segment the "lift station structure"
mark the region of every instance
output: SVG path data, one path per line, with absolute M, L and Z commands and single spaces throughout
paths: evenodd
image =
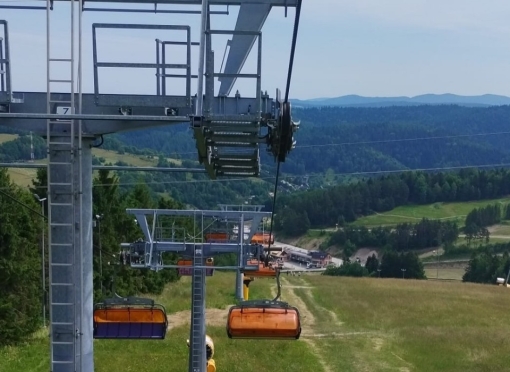
M 16 62 L 11 59 L 8 23 L 0 19 L 0 125 L 30 131 L 47 139 L 50 333 L 50 360 L 52 372 L 90 372 L 94 370 L 93 347 L 92 192 L 92 145 L 98 137 L 112 133 L 167 125 L 188 123 L 193 131 L 199 160 L 211 178 L 222 177 L 257 177 L 260 173 L 259 145 L 265 144 L 278 161 L 283 161 L 293 147 L 293 133 L 297 128 L 291 117 L 287 88 L 286 100 L 282 100 L 278 89 L 274 98 L 262 92 L 261 77 L 262 27 L 272 8 L 295 8 L 300 9 L 300 0 L 34 0 L 32 4 L 0 5 L 0 9 L 46 12 L 46 92 L 15 91 L 11 71 Z M 155 30 L 177 30 L 185 33 L 186 41 L 156 40 L 156 63 L 123 63 L 102 61 L 97 53 L 96 34 L 98 29 Z M 200 30 L 192 30 L 190 26 L 162 24 L 146 24 L 97 23 L 92 25 L 94 93 L 83 93 L 83 12 L 130 12 L 148 13 L 146 9 L 132 8 L 137 4 L 154 4 L 153 13 L 186 13 L 201 16 Z M 153 69 L 156 75 L 156 93 L 152 95 L 128 94 L 102 94 L 99 89 L 99 68 L 130 68 Z M 194 325 L 206 323 L 197 319 L 192 321 L 190 355 L 190 372 L 205 372 L 203 329 L 193 334 Z M 234 30 L 211 29 L 210 16 L 227 12 L 212 11 L 211 6 L 240 7 Z M 212 39 L 216 35 L 231 35 L 224 72 L 219 72 L 214 63 Z M 54 7 L 69 8 L 68 30 L 54 34 L 50 32 Z M 256 80 L 256 89 L 251 96 L 230 95 L 237 78 L 247 78 Z M 168 63 L 165 53 L 166 45 L 184 45 L 186 49 L 185 63 L 176 64 Z M 193 248 L 193 283 L 202 283 L 207 267 L 202 265 L 203 254 Z M 185 92 L 181 95 L 167 95 L 167 78 L 185 79 Z M 240 71 L 254 46 L 258 53 L 255 74 L 244 74 Z M 199 47 L 198 70 L 195 75 L 191 70 L 190 48 L 194 45 Z M 236 244 L 229 246 L 227 250 L 238 252 L 240 267 L 245 254 L 242 239 Z M 68 50 L 55 50 L 53 43 L 64 40 L 70 45 Z M 224 218 L 240 218 L 239 212 L 223 210 Z M 158 6 L 189 6 L 189 10 L 158 9 Z M 261 216 L 262 211 L 242 212 L 243 218 Z M 51 77 L 57 69 L 69 72 L 66 78 Z M 192 78 L 197 80 L 197 95 L 191 96 Z M 139 220 L 149 211 L 131 211 Z M 157 252 L 154 240 L 148 240 L 152 253 Z M 109 4 L 115 8 L 95 8 L 98 3 Z M 220 82 L 219 91 L 215 90 L 215 78 Z M 193 287 L 194 295 L 203 289 Z M 192 35 L 197 35 L 198 41 L 192 41 Z M 145 231 L 146 240 L 153 237 Z

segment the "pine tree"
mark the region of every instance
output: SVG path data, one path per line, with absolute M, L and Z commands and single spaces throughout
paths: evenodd
M 42 219 L 36 212 L 39 206 L 31 194 L 12 184 L 7 173 L 6 169 L 0 169 L 0 187 L 3 191 L 0 195 L 0 345 L 4 345 L 18 342 L 24 339 L 37 329 L 41 318 L 41 300 L 42 296 L 41 269 L 41 260 L 39 246 L 39 235 Z

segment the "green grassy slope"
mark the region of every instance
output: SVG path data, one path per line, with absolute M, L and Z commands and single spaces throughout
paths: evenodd
M 305 343 L 293 342 L 244 340 L 240 341 L 229 340 L 226 334 L 226 318 L 229 305 L 235 304 L 235 276 L 230 273 L 220 273 L 216 272 L 212 278 L 207 279 L 207 313 L 208 333 L 215 342 L 215 360 L 219 370 L 229 372 L 257 372 L 275 369 L 303 372 L 312 371 L 319 361 L 308 348 Z M 145 340 L 141 341 L 129 340 L 95 340 L 95 372 L 108 372 L 120 370 L 127 372 L 159 371 L 164 372 L 178 372 L 187 371 L 188 351 L 185 340 L 189 337 L 190 304 L 191 282 L 187 276 L 179 282 L 168 286 L 162 295 L 154 297 L 166 307 L 169 318 L 169 329 L 165 341 Z M 0 372 L 29 372 L 49 371 L 49 346 L 47 332 L 42 331 L 34 336 L 34 341 L 21 346 L 0 349 Z M 271 286 L 275 284 L 275 280 L 256 280 L 250 287 L 250 295 L 253 299 L 271 296 Z
M 233 372 L 272 371 L 389 371 L 503 371 L 510 363 L 510 354 L 506 351 L 510 346 L 510 325 L 507 320 L 510 303 L 510 291 L 502 287 L 459 283 L 363 278 L 337 278 L 318 276 L 294 277 L 282 276 L 282 299 L 298 307 L 302 317 L 303 332 L 300 341 L 276 341 L 230 340 L 226 337 L 225 327 L 228 305 L 234 302 L 234 274 L 220 273 L 207 280 L 208 332 L 214 339 L 216 348 L 215 360 L 219 371 Z M 158 299 L 168 308 L 170 329 L 165 341 L 128 341 L 96 340 L 94 344 L 96 372 L 117 370 L 138 372 L 149 371 L 181 372 L 187 370 L 187 349 L 185 341 L 188 337 L 190 281 L 188 277 L 182 282 L 169 286 Z M 0 371 L 48 371 L 48 336 L 42 332 L 24 346 L 0 349 Z M 268 297 L 275 291 L 274 280 L 257 280 L 250 286 L 252 298 Z
M 426 205 L 411 205 L 398 207 L 390 211 L 363 217 L 354 222 L 353 225 L 371 227 L 369 226 L 394 225 L 400 223 L 409 222 L 414 223 L 419 222 L 422 218 L 437 219 L 444 219 L 457 220 L 462 227 L 466 215 L 473 209 L 496 203 L 506 204 L 510 203 L 510 198 L 502 198 L 500 199 L 474 201 L 468 202 L 446 203 L 437 203 Z
M 158 162 L 158 158 L 148 158 L 147 156 L 124 153 L 123 155 L 115 151 L 107 150 L 100 148 L 93 148 L 92 151 L 93 155 L 99 158 L 104 158 L 105 163 L 110 163 L 114 164 L 120 161 L 129 165 L 136 166 L 146 166 L 151 167 L 156 166 Z M 32 181 L 36 175 L 36 169 L 18 168 L 9 168 L 9 174 L 13 182 L 18 185 L 23 186 L 32 185 Z M 19 135 L 11 134 L 4 134 L 0 133 L 0 144 L 16 139 Z M 175 159 L 169 159 L 168 160 L 177 166 L 181 165 L 182 161 Z M 46 163 L 46 159 L 35 160 L 36 163 L 44 164 Z

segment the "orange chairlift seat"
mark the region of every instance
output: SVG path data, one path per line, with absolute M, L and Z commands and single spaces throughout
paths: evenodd
M 205 241 L 213 243 L 214 242 L 219 243 L 223 243 L 228 241 L 229 239 L 229 237 L 227 233 L 225 232 L 211 232 L 205 234 Z
M 245 275 L 252 277 L 275 277 L 277 276 L 277 272 L 272 262 L 267 265 L 263 262 L 255 259 L 252 259 L 247 261 L 247 266 L 258 266 L 258 269 L 254 270 L 245 270 Z
M 93 319 L 93 337 L 97 339 L 164 339 L 168 326 L 167 314 L 165 308 L 161 305 L 155 304 L 154 300 L 134 297 L 125 298 L 119 297 L 120 298 L 105 299 L 104 302 L 96 304 L 94 308 Z
M 274 242 L 274 237 L 272 234 L 266 233 L 262 233 L 258 232 L 254 234 L 251 240 L 251 244 L 273 244 Z
M 179 275 L 185 276 L 189 276 L 193 274 L 193 261 L 190 259 L 180 259 L 177 263 L 178 266 L 183 266 L 182 268 L 178 268 L 178 271 Z M 212 276 L 214 272 L 214 268 L 212 268 L 214 265 L 214 259 L 210 257 L 205 259 L 205 266 L 210 266 L 211 268 L 206 269 L 206 276 Z
M 278 294 L 274 300 L 258 300 L 244 301 L 237 305 L 230 308 L 227 323 L 227 334 L 230 339 L 268 339 L 295 340 L 299 339 L 301 332 L 300 314 L 298 309 L 282 301 L 278 301 L 281 291 L 278 272 L 277 279 Z

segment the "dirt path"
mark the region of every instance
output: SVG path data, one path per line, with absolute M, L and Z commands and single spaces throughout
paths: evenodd
M 315 330 L 316 322 L 315 316 L 303 300 L 299 296 L 295 294 L 294 289 L 305 288 L 307 292 L 312 290 L 310 289 L 314 287 L 306 286 L 292 286 L 286 278 L 281 277 L 282 291 L 281 300 L 286 302 L 298 308 L 301 316 L 301 321 L 302 331 L 300 339 L 306 342 L 318 360 L 323 369 L 324 372 L 332 372 L 334 371 L 327 361 L 322 355 L 321 351 L 314 340 L 318 335 Z M 276 286 L 275 284 L 273 291 L 276 295 Z
M 292 283 L 286 278 L 282 276 L 281 279 L 282 290 L 280 300 L 287 302 L 299 310 L 301 317 L 302 332 L 299 340 L 305 342 L 316 357 L 324 372 L 335 372 L 334 366 L 329 363 L 328 360 L 319 346 L 318 341 L 322 339 L 360 337 L 366 337 L 373 342 L 373 348 L 374 352 L 379 352 L 384 345 L 385 341 L 383 337 L 376 332 L 361 332 L 346 331 L 341 320 L 336 313 L 319 305 L 314 299 L 312 291 L 313 287 L 304 278 L 294 279 L 293 277 Z M 206 324 L 209 326 L 225 326 L 227 322 L 228 310 L 233 305 L 229 305 L 224 309 L 206 309 Z M 168 315 L 168 330 L 190 324 L 190 311 L 186 310 Z M 271 286 L 272 298 L 276 296 L 277 290 L 275 281 Z M 399 372 L 408 372 L 411 370 L 407 367 L 400 367 Z M 408 365 L 411 365 L 397 355 L 394 354 L 395 358 Z M 300 295 L 296 294 L 295 290 L 301 290 Z
M 206 309 L 206 314 L 205 314 L 207 326 L 225 326 L 227 323 L 228 309 L 234 305 L 229 305 L 224 309 Z M 172 330 L 171 329 L 190 324 L 191 322 L 191 314 L 190 310 L 182 311 L 168 315 L 168 331 Z
M 299 277 L 298 281 L 304 285 L 291 285 L 286 278 L 283 278 L 282 283 L 285 283 L 284 286 L 285 289 L 304 289 L 305 294 L 309 302 L 313 302 L 315 307 L 320 311 L 326 313 L 329 317 L 332 323 L 333 328 L 337 327 L 342 326 L 343 322 L 340 321 L 336 313 L 328 309 L 321 306 L 314 301 L 312 291 L 314 287 L 306 284 L 308 284 L 305 279 Z M 298 296 L 292 291 L 293 295 L 298 298 L 302 302 L 304 307 L 306 306 L 299 296 Z
M 387 341 L 388 336 L 375 331 L 346 331 L 343 323 L 335 312 L 323 307 L 314 300 L 312 291 L 313 287 L 303 278 L 293 279 L 292 284 L 285 278 L 281 278 L 282 286 L 282 300 L 288 302 L 299 309 L 302 319 L 302 331 L 300 339 L 306 343 L 317 358 L 324 372 L 332 372 L 336 370 L 329 362 L 323 351 L 319 346 L 318 341 L 322 339 L 340 339 L 362 337 L 370 341 L 373 352 L 377 353 L 381 352 Z M 392 353 L 394 357 L 398 360 L 396 368 L 399 372 L 409 372 L 412 365 L 396 354 Z M 358 366 L 363 370 L 371 367 L 362 363 Z M 302 291 L 299 296 L 295 293 L 294 289 L 301 289 Z M 311 303 L 311 308 L 306 305 Z M 403 367 L 400 363 L 404 363 Z M 304 298 L 302 294 L 304 291 Z

